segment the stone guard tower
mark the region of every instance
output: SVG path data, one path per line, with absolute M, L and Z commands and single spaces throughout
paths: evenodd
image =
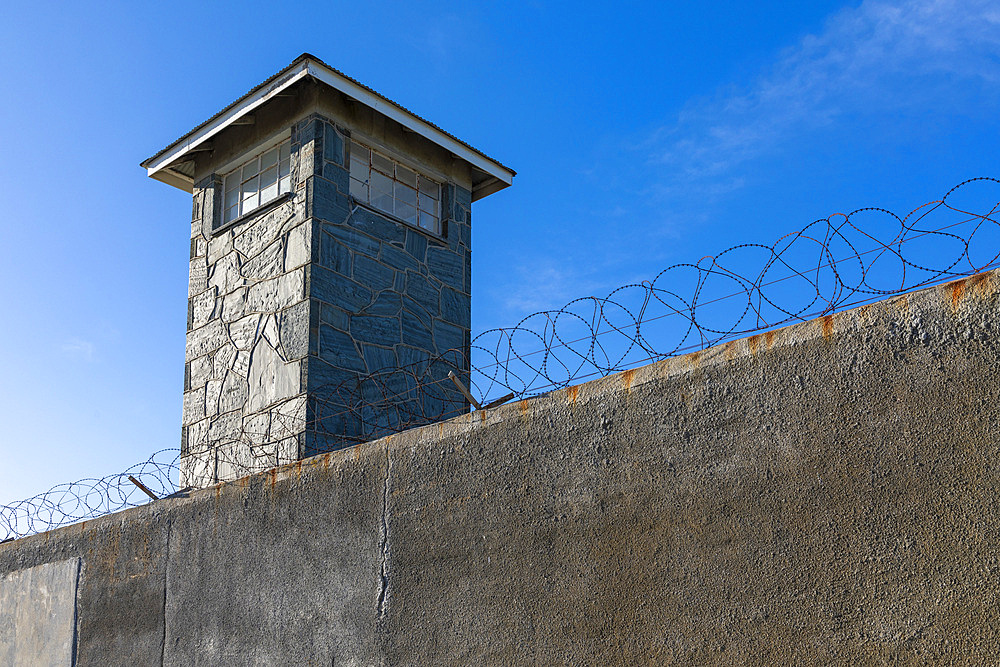
M 292 64 L 142 164 L 149 176 L 193 194 L 188 315 L 182 432 L 181 486 L 203 486 L 467 411 L 467 401 L 446 378 L 450 370 L 468 383 L 470 333 L 471 203 L 510 185 L 515 172 L 307 53 Z

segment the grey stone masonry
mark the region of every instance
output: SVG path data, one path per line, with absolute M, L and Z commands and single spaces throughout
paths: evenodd
M 471 198 L 469 190 L 449 182 L 442 185 L 442 235 L 437 237 L 351 200 L 347 167 L 350 131 L 332 119 L 314 113 L 290 127 L 292 191 L 220 229 L 222 174 L 202 178 L 194 188 L 182 442 L 181 486 L 205 486 L 375 437 L 400 427 L 450 417 L 467 410 L 467 404 L 446 378 L 449 369 L 467 377 L 470 334 Z

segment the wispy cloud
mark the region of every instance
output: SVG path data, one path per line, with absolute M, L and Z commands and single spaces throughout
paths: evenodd
M 61 352 L 66 356 L 74 360 L 89 363 L 95 361 L 95 346 L 92 342 L 78 338 L 70 338 L 60 346 Z
M 657 130 L 645 144 L 652 161 L 668 168 L 677 188 L 700 184 L 717 190 L 738 189 L 743 183 L 736 168 L 810 132 L 855 114 L 952 112 L 968 102 L 955 92 L 995 90 L 1000 82 L 1000 9 L 993 1 L 917 0 L 910 2 L 869 1 L 833 15 L 819 34 L 808 36 L 781 54 L 775 64 L 746 87 L 721 93 L 712 99 L 691 102 L 672 123 Z

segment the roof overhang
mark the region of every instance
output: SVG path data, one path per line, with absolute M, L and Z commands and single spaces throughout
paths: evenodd
M 408 130 L 429 140 L 470 165 L 479 177 L 474 179 L 472 197 L 474 201 L 511 185 L 515 172 L 438 127 L 309 54 L 303 54 L 290 65 L 175 142 L 141 163 L 150 177 L 189 192 L 193 190 L 193 175 L 188 165 L 196 152 L 207 150 L 212 138 L 250 114 L 256 109 L 309 76 L 325 84 L 401 125 Z

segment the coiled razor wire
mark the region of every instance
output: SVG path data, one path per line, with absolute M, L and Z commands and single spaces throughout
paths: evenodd
M 385 369 L 315 390 L 301 415 L 271 415 L 266 428 L 244 426 L 222 434 L 209 435 L 192 450 L 159 450 L 148 460 L 116 475 L 60 485 L 40 495 L 0 508 L 0 542 L 147 503 L 145 488 L 158 497 L 178 493 L 179 467 L 202 472 L 202 480 L 232 479 L 307 456 L 466 413 L 470 405 L 449 376 L 450 372 L 485 405 L 500 396 L 523 398 L 741 337 L 994 268 L 1000 259 L 1000 226 L 996 217 L 1000 199 L 1000 179 L 978 178 L 961 182 L 939 199 L 920 206 L 902 218 L 883 208 L 865 208 L 815 221 L 769 245 L 744 243 L 702 260 L 669 266 L 649 281 L 621 286 L 603 298 L 590 296 L 571 301 L 561 308 L 533 313 L 512 327 L 487 330 L 474 337 L 468 350 L 452 350 L 406 366 Z M 292 432 L 308 432 L 312 445 L 281 446 Z

